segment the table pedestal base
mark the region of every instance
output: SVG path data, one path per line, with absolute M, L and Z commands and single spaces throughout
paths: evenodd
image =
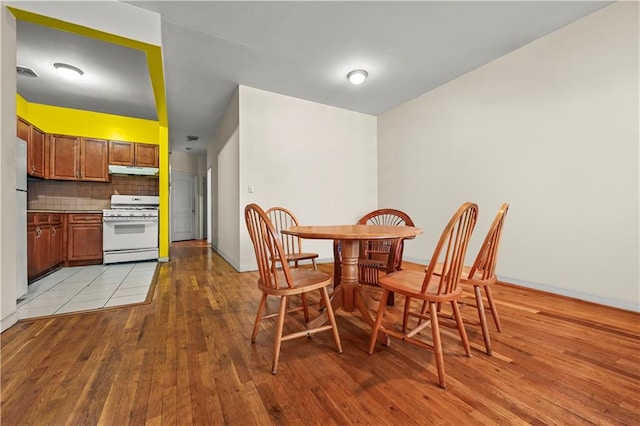
M 348 286 L 354 288 L 347 288 L 343 283 L 335 289 L 331 297 L 331 303 L 334 313 L 341 309 L 350 312 L 359 311 L 361 316 L 372 329 L 376 319 L 372 316 L 366 301 L 366 297 L 363 293 L 361 289 L 356 286 Z M 328 322 L 328 316 L 325 310 L 322 314 L 308 324 L 308 328 L 316 328 Z M 390 346 L 390 339 L 388 335 L 381 330 L 378 335 L 377 341 L 386 346 Z M 352 295 L 352 299 L 353 305 L 349 306 L 345 303 L 345 295 Z

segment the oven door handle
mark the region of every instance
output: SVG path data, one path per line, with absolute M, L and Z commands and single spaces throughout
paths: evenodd
M 153 217 L 144 218 L 124 219 L 120 217 L 114 218 L 104 217 L 103 222 L 113 223 L 120 224 L 125 224 L 148 223 L 157 223 L 159 218 L 151 218 Z

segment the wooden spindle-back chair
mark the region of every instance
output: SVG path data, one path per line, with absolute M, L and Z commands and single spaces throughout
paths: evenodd
M 430 263 L 424 272 L 409 270 L 393 272 L 380 278 L 379 284 L 384 290 L 381 302 L 379 306 L 370 342 L 369 353 L 372 355 L 380 329 L 391 336 L 396 337 L 415 345 L 433 350 L 435 354 L 438 373 L 438 382 L 441 387 L 445 388 L 445 372 L 438 317 L 438 311 L 441 304 L 450 303 L 460 336 L 467 356 L 471 356 L 470 347 L 458 305 L 458 300 L 462 292 L 460 281 L 467 247 L 477 219 L 478 208 L 475 203 L 464 203 L 452 217 L 444 229 L 431 257 Z M 405 296 L 402 330 L 382 326 L 388 295 L 392 291 Z M 432 344 L 417 337 L 418 333 L 430 325 L 432 333 Z M 412 305 L 412 299 L 426 302 L 428 306 L 428 314 L 421 310 L 421 306 Z M 418 318 L 417 324 L 409 331 L 409 316 Z M 441 263 L 441 275 L 434 274 L 438 263 Z
M 258 287 L 262 293 L 252 333 L 251 342 L 255 342 L 262 319 L 277 317 L 274 348 L 274 356 L 271 373 L 276 374 L 282 341 L 303 337 L 309 337 L 313 334 L 323 331 L 332 330 L 335 343 L 339 353 L 343 352 L 334 315 L 331 305 L 327 289 L 331 282 L 331 276 L 318 270 L 306 268 L 290 268 L 288 262 L 280 262 L 281 268 L 277 268 L 278 259 L 286 258 L 279 236 L 266 213 L 256 204 L 250 204 L 245 207 L 245 219 L 247 227 L 254 249 L 259 274 Z M 283 335 L 285 314 L 303 310 L 305 323 L 309 324 L 309 315 L 306 294 L 315 290 L 319 291 L 329 319 L 329 324 Z M 264 314 L 268 296 L 275 296 L 280 298 L 278 313 Z M 289 297 L 300 294 L 302 301 L 302 306 L 287 310 Z
M 294 214 L 289 210 L 283 207 L 272 207 L 265 212 L 271 221 L 279 237 L 285 253 L 287 262 L 293 262 L 295 268 L 299 267 L 299 262 L 309 260 L 312 262 L 313 269 L 317 269 L 316 261 L 319 253 L 307 252 L 302 251 L 302 240 L 298 237 L 281 233 L 281 231 L 290 227 L 299 225 L 298 220 Z

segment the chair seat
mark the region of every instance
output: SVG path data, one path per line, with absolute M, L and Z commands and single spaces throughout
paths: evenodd
M 306 260 L 315 259 L 319 257 L 318 253 L 312 253 L 308 252 L 310 253 L 291 253 L 287 254 L 287 259 L 291 262 L 299 261 L 302 260 Z
M 302 293 L 321 288 L 330 284 L 332 278 L 330 275 L 318 270 L 303 268 L 293 268 L 289 270 L 295 287 L 290 288 L 286 286 L 286 279 L 282 271 L 277 271 L 275 275 L 278 282 L 282 283 L 283 287 L 278 289 L 274 288 L 268 288 L 262 285 L 261 279 L 258 282 L 258 287 L 263 291 L 268 294 L 281 296 L 286 295 L 293 295 Z
M 476 270 L 474 276 L 475 277 L 469 277 L 472 268 L 468 266 L 464 266 L 462 272 L 462 276 L 460 282 L 461 284 L 474 285 L 488 285 L 495 284 L 497 280 L 497 276 L 493 275 L 488 279 L 482 279 L 483 271 L 481 270 Z M 442 263 L 440 263 L 435 266 L 434 274 L 441 275 L 442 271 Z
M 447 302 L 455 299 L 461 294 L 461 287 L 445 295 L 438 295 L 438 286 L 440 281 L 440 277 L 434 274 L 431 278 L 426 293 L 421 292 L 422 287 L 425 276 L 424 272 L 411 270 L 402 270 L 385 275 L 379 281 L 379 285 L 384 289 L 410 297 L 437 302 Z

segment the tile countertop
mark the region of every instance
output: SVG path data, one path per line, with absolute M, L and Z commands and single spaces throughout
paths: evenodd
M 27 213 L 75 213 L 98 214 L 102 214 L 104 210 L 65 210 L 43 209 L 29 209 L 28 208 Z

